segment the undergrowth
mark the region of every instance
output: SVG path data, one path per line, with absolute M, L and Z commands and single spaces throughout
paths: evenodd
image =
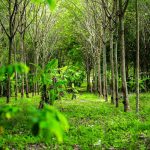
M 56 138 L 52 137 L 46 141 L 41 137 L 33 137 L 31 133 L 31 124 L 29 121 L 30 116 L 27 108 L 32 105 L 33 106 L 38 107 L 40 97 L 38 96 L 28 99 L 20 99 L 16 100 L 12 99 L 11 103 L 12 105 L 22 107 L 24 111 L 16 115 L 14 119 L 8 121 L 2 120 L 0 122 L 2 124 L 6 124 L 3 134 L 0 134 L 0 147 L 3 147 L 3 149 L 44 149 L 73 150 L 73 149 L 77 150 L 82 149 L 82 150 L 119 149 L 133 149 L 145 150 L 150 149 L 150 116 L 149 118 L 150 110 L 150 94 L 141 94 L 140 99 L 140 113 L 138 114 L 135 113 L 135 95 L 131 95 L 129 96 L 131 108 L 131 111 L 127 113 L 123 113 L 123 105 L 121 99 L 119 103 L 120 104 L 119 108 L 116 108 L 108 102 L 107 103 L 101 98 L 93 94 L 83 92 L 77 95 L 77 100 L 71 100 L 71 94 L 66 95 L 61 101 L 55 101 L 55 107 L 61 111 L 65 115 L 69 122 L 70 128 L 68 132 L 64 134 L 64 141 L 62 144 L 58 144 Z M 1 105 L 5 105 L 5 99 L 1 98 L 0 101 Z

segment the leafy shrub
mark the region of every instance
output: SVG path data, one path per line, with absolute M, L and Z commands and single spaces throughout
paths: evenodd
M 32 111 L 33 115 L 32 116 L 33 127 L 32 128 L 32 132 L 34 136 L 41 135 L 44 137 L 49 138 L 53 133 L 56 136 L 58 141 L 61 142 L 63 141 L 63 132 L 68 130 L 69 126 L 67 121 L 65 117 L 58 111 L 53 107 L 46 104 L 42 110 L 32 109 L 35 111 Z

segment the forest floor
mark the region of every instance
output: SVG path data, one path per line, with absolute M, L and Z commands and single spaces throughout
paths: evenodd
M 104 102 L 104 100 L 93 94 L 82 92 L 77 95 L 77 100 L 71 100 L 71 94 L 69 94 L 61 101 L 55 101 L 55 107 L 57 108 L 65 115 L 69 122 L 70 128 L 68 132 L 64 136 L 64 140 L 63 144 L 58 144 L 56 139 L 54 136 L 47 141 L 40 137 L 33 137 L 31 133 L 31 127 L 29 121 L 29 114 L 26 108 L 27 108 L 31 105 L 38 106 L 40 98 L 41 97 L 37 96 L 27 99 L 27 98 L 15 100 L 11 99 L 11 104 L 16 105 L 23 108 L 24 111 L 16 116 L 13 120 L 8 121 L 3 134 L 0 134 L 0 146 L 6 147 L 6 149 L 14 149 L 41 150 L 45 149 L 50 150 L 87 150 L 114 149 L 149 150 L 150 148 L 150 93 L 145 94 L 141 94 L 140 99 L 140 113 L 137 115 L 135 112 L 135 95 L 129 95 L 131 110 L 128 114 L 123 112 L 123 105 L 120 99 L 119 108 L 115 108 L 112 104 Z M 0 103 L 1 105 L 5 105 L 5 99 L 1 98 Z

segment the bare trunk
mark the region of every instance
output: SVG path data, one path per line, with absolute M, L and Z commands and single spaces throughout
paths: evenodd
M 119 103 L 118 92 L 118 16 L 116 15 L 116 30 L 115 37 L 116 35 L 115 41 L 115 45 L 114 56 L 115 70 L 115 95 L 116 107 L 119 107 Z M 118 3 L 116 0 L 115 9 L 116 14 L 117 14 L 118 10 Z
M 91 85 L 90 80 L 90 71 L 88 71 L 87 74 L 87 90 L 89 93 L 91 86 L 90 83 Z
M 31 91 L 32 91 L 32 98 L 34 96 L 35 86 L 35 84 L 33 79 L 34 73 L 32 76 L 32 83 L 33 83 Z
M 29 86 L 28 75 L 29 74 L 25 73 L 25 82 L 26 86 L 25 87 L 26 93 L 26 97 L 29 98 Z M 26 48 L 25 50 L 25 63 L 27 66 L 27 59 L 26 52 Z
M 93 66 L 92 75 L 93 73 L 92 78 L 92 91 L 90 92 L 95 92 L 95 66 Z
M 87 77 L 87 91 L 90 92 L 91 88 L 90 73 L 91 75 L 90 71 L 91 73 L 89 66 L 88 57 L 87 59 L 86 67 Z
M 16 71 L 15 73 L 15 100 L 17 100 L 18 96 L 18 75 Z
M 138 114 L 139 110 L 139 20 L 138 5 L 138 0 L 136 0 L 136 42 L 137 46 L 136 49 L 137 47 L 136 52 L 136 111 Z
M 7 74 L 7 96 L 6 103 L 9 103 L 10 102 L 10 98 L 11 86 L 10 76 L 11 75 Z M 12 50 L 12 46 L 13 42 L 11 41 L 13 41 L 11 37 L 9 39 L 9 51 L 8 64 L 9 66 L 11 64 L 11 60 Z
M 102 32 L 103 32 L 102 37 L 103 35 L 103 94 L 105 101 L 108 101 L 107 96 L 107 69 L 106 54 L 106 16 L 105 7 L 103 3 L 103 8 L 102 13 L 103 11 L 103 17 L 102 15 L 103 19 L 102 23 L 103 27 Z
M 124 31 L 124 19 L 122 4 L 122 0 L 119 0 L 119 5 L 120 13 L 119 17 L 120 29 L 120 43 L 121 57 L 122 69 L 121 67 L 122 75 L 122 89 L 123 95 L 124 101 L 123 99 L 124 108 L 124 112 L 126 112 L 130 110 L 129 106 L 128 93 L 126 78 L 126 74 L 125 59 L 125 46 Z
M 18 96 L 18 75 L 16 71 L 15 72 L 15 100 L 17 100 Z M 16 43 L 14 38 L 14 60 L 16 64 L 17 62 L 16 53 L 17 49 L 15 48 L 17 48 Z
M 29 87 L 28 80 L 28 76 L 29 75 L 25 74 L 25 78 L 26 86 L 26 97 L 29 98 Z
M 95 61 L 94 66 L 93 73 L 94 87 L 94 92 L 97 92 L 97 76 L 98 78 L 97 74 L 98 76 L 97 72 L 98 68 L 97 63 L 97 57 L 95 56 L 94 60 L 95 58 L 94 63 Z M 95 52 L 95 54 L 96 54 L 96 53 Z
M 115 102 L 115 86 L 114 71 L 114 58 L 113 54 L 114 56 L 113 43 L 113 30 L 112 23 L 112 19 L 110 19 L 110 55 L 111 69 L 111 103 L 114 104 Z
M 105 34 L 105 28 L 103 31 L 103 94 L 105 101 L 108 101 L 107 96 L 107 70 L 106 57 L 106 41 L 104 40 L 106 40 L 105 36 L 106 32 Z
M 20 33 L 20 43 L 21 57 L 21 62 L 24 63 L 24 33 Z M 21 92 L 21 98 L 25 97 L 24 96 L 24 75 L 23 73 L 21 77 L 22 79 Z
M 40 93 L 39 92 L 38 87 L 38 81 L 36 81 L 35 88 L 36 94 Z M 36 56 L 37 54 L 36 59 L 36 64 L 38 67 L 39 63 L 39 57 L 37 53 Z M 36 69 L 36 78 L 38 73 L 37 71 L 37 67 Z
M 103 95 L 102 94 L 102 89 L 101 76 L 101 54 L 98 50 L 98 57 L 97 55 L 98 59 L 97 57 L 98 70 L 98 88 L 99 96 Z
M 116 103 L 116 107 L 120 106 L 119 105 L 118 99 L 119 101 L 118 96 L 118 55 L 117 57 L 118 45 L 117 40 L 116 38 L 115 49 L 115 95 Z M 118 33 L 118 28 L 117 31 Z M 117 35 L 118 37 L 118 34 Z

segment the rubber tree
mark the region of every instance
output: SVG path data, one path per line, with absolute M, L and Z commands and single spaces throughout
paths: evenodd
M 115 74 L 115 95 L 116 107 L 120 106 L 119 105 L 118 99 L 119 101 L 118 94 L 118 14 L 117 16 L 118 9 L 118 5 L 117 1 L 119 0 L 116 0 L 115 7 L 115 15 L 116 13 L 115 18 L 116 25 L 115 30 L 115 40 L 114 55 L 114 60 Z
M 107 90 L 107 68 L 106 53 L 106 30 L 107 26 L 106 23 L 107 25 L 106 20 L 106 14 L 105 7 L 105 3 L 102 3 L 102 28 L 103 26 L 102 31 L 103 46 L 103 94 L 105 101 L 108 101 Z
M 125 56 L 125 45 L 124 30 L 124 17 L 126 9 L 128 5 L 129 0 L 126 0 L 123 4 L 123 0 L 119 0 L 119 27 L 120 29 L 119 33 L 120 39 L 119 37 L 120 42 L 121 58 L 121 70 L 122 76 L 121 74 L 122 80 L 122 84 L 123 100 L 124 108 L 124 112 L 126 112 L 130 110 L 129 104 L 128 93 L 127 85 L 126 76 L 126 71 Z
M 27 0 L 23 1 L 24 0 L 10 0 L 6 1 L 0 4 L 3 5 L 5 11 L 6 11 L 5 15 L 0 17 L 0 23 L 4 31 L 7 36 L 8 40 L 8 63 L 6 64 L 10 65 L 12 62 L 12 58 L 13 46 L 14 38 L 18 30 L 18 29 L 20 22 L 21 19 L 24 13 L 24 9 L 19 9 L 21 8 L 20 6 L 26 3 Z M 11 75 L 7 74 L 7 89 L 6 98 L 7 96 L 6 102 L 9 103 L 11 94 L 11 85 L 10 76 Z M 20 17 L 18 17 L 19 12 L 21 12 L 21 13 Z
M 136 0 L 135 7 L 136 5 L 136 111 L 138 114 L 139 110 L 139 48 L 140 50 L 139 43 L 139 17 L 138 4 L 138 0 Z

